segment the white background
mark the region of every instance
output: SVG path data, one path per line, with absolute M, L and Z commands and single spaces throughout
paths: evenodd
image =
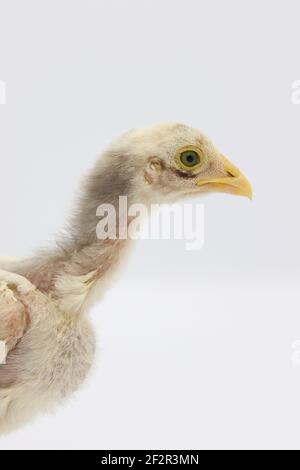
M 24 429 L 0 439 L 0 449 L 35 449 L 236 448 L 300 448 L 300 366 L 292 360 L 293 342 L 300 339 L 299 242 L 300 107 L 291 103 L 291 82 L 300 78 L 300 5 L 298 0 L 109 0 L 0 0 L 0 79 L 7 83 L 7 105 L 0 105 L 0 175 L 1 255 L 24 255 L 47 241 L 63 225 L 80 178 L 104 146 L 118 134 L 130 128 L 167 120 L 186 122 L 206 132 L 221 150 L 240 167 L 253 183 L 255 195 L 254 202 L 218 194 L 206 199 L 206 243 L 200 252 L 187 252 L 182 241 L 139 241 L 122 279 L 92 313 L 99 343 L 98 359 L 90 379 L 83 389 L 53 416 L 44 416 Z

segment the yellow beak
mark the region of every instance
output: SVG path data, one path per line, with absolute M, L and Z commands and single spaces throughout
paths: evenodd
M 224 165 L 224 169 L 228 175 L 223 177 L 207 179 L 208 180 L 198 180 L 197 185 L 201 187 L 204 186 L 208 191 L 227 193 L 247 197 L 252 200 L 253 195 L 252 188 L 250 183 L 246 177 L 241 173 L 239 169 L 235 166 L 226 158 L 222 155 L 222 160 Z

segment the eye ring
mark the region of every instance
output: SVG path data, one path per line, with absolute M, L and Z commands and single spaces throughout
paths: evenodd
M 202 163 L 203 162 L 203 158 L 202 154 L 198 148 L 193 146 L 189 146 L 183 148 L 178 151 L 177 156 L 177 162 L 181 168 L 186 169 L 184 170 L 192 171 L 199 167 Z

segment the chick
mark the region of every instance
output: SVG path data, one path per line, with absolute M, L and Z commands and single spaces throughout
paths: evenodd
M 147 206 L 153 203 L 170 203 L 192 195 L 199 196 L 213 192 L 228 193 L 252 198 L 251 185 L 238 169 L 224 157 L 204 135 L 197 130 L 182 124 L 167 123 L 129 132 L 117 139 L 103 154 L 82 184 L 79 200 L 75 211 L 68 225 L 68 235 L 60 239 L 51 250 L 41 251 L 31 258 L 19 260 L 0 258 L 0 355 L 0 432 L 8 432 L 29 421 L 41 412 L 51 410 L 54 405 L 73 393 L 83 382 L 89 371 L 94 358 L 95 344 L 94 333 L 86 313 L 94 302 L 100 300 L 132 243 L 127 238 L 99 239 L 96 230 L 98 222 L 97 209 L 100 204 L 111 204 L 118 210 L 119 196 L 127 196 L 128 204 L 141 203 Z

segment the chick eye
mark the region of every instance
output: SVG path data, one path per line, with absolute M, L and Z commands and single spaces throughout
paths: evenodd
M 190 150 L 186 151 L 185 151 L 180 154 L 180 160 L 183 165 L 189 168 L 191 168 L 199 164 L 200 162 L 200 157 L 197 152 Z

